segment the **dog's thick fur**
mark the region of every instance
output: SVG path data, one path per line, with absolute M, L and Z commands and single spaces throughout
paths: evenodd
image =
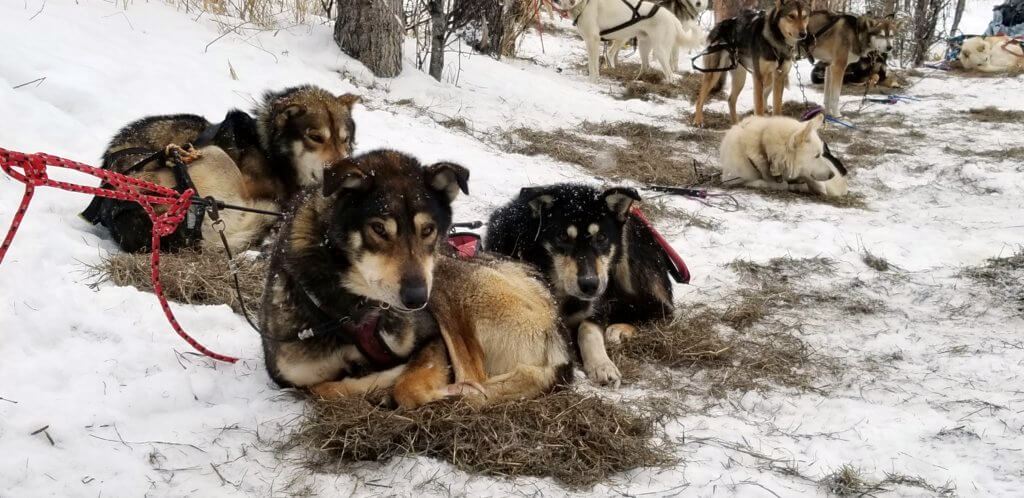
M 460 191 L 467 192 L 468 171 L 452 162 L 421 166 L 415 159 L 394 151 L 377 151 L 333 163 L 326 171 L 323 190 L 310 189 L 300 199 L 281 232 L 269 267 L 261 324 L 266 365 L 272 379 L 282 386 L 309 388 L 322 397 L 358 395 L 374 389 L 394 387 L 394 400 L 402 406 L 413 407 L 452 394 L 464 394 L 481 402 L 536 395 L 562 379 L 570 363 L 565 342 L 559 333 L 553 299 L 543 285 L 522 265 L 505 261 L 464 262 L 442 255 L 446 232 L 451 223 L 451 203 Z M 370 327 L 369 342 L 384 343 L 390 360 L 381 362 L 363 333 L 376 315 L 380 317 L 376 328 Z M 342 324 L 330 330 L 319 324 Z
M 959 55 L 959 59 L 966 70 L 975 70 L 989 73 L 1012 72 L 1019 72 L 1024 71 L 1024 47 L 1018 42 L 1006 36 L 994 36 L 982 37 L 965 38 Z
M 240 110 L 229 111 L 207 144 L 203 144 L 203 157 L 215 157 L 216 165 L 211 166 L 206 158 L 190 165 L 189 172 L 200 196 L 212 196 L 227 203 L 270 210 L 286 205 L 299 188 L 319 182 L 325 164 L 350 155 L 354 144 L 355 125 L 350 114 L 359 97 L 351 94 L 335 96 L 318 87 L 307 85 L 265 94 L 253 117 Z M 103 156 L 102 167 L 123 173 L 152 153 L 162 151 L 171 144 L 184 145 L 193 142 L 214 125 L 201 116 L 186 114 L 145 117 L 124 127 L 114 136 Z M 84 213 L 89 221 L 106 225 L 124 251 L 149 251 L 151 223 L 140 207 L 127 201 L 106 201 L 124 204 L 113 206 L 117 215 L 99 217 L 91 208 Z M 276 218 L 263 215 L 237 216 L 230 213 L 225 227 L 234 252 L 254 242 Z M 164 156 L 131 173 L 173 188 L 177 186 Z M 178 248 L 176 237 L 170 235 L 162 246 L 170 250 Z M 204 238 L 204 247 L 219 247 L 219 240 Z M 231 223 L 238 217 L 246 223 Z
M 824 106 L 825 112 L 835 117 L 840 117 L 839 99 L 847 67 L 872 53 L 888 54 L 892 49 L 898 22 L 890 18 L 878 19 L 868 15 L 856 16 L 825 11 L 815 11 L 811 13 L 807 28 L 809 35 L 805 42 L 806 49 L 811 57 L 828 65 L 828 69 L 825 73 Z
M 895 78 L 891 78 L 888 69 L 888 54 L 873 51 L 853 63 L 848 65 L 845 71 L 843 79 L 843 84 L 857 85 L 880 86 L 899 89 L 900 85 Z M 817 62 L 811 71 L 811 81 L 815 84 L 823 84 L 830 64 L 823 62 Z
M 751 116 L 731 128 L 724 137 L 720 149 L 720 163 L 723 183 L 778 190 L 788 190 L 792 184 L 802 184 L 812 191 L 821 195 L 837 196 L 846 194 L 845 171 L 839 171 L 826 156 L 825 144 L 817 134 L 825 117 L 820 114 L 805 123 L 788 117 L 765 117 Z
M 737 123 L 736 101 L 745 83 L 747 72 L 752 73 L 754 82 L 754 114 L 760 116 L 765 114 L 767 97 L 770 93 L 773 97 L 773 115 L 781 115 L 783 94 L 794 59 L 798 57 L 798 43 L 806 37 L 810 9 L 804 0 L 776 0 L 776 5 L 766 12 L 745 11 L 736 17 L 723 20 L 714 27 L 708 37 L 708 47 L 728 46 L 730 50 L 713 50 L 703 56 L 703 69 L 726 69 L 736 62 L 736 67 L 731 70 L 732 85 L 729 97 L 729 110 L 733 123 Z M 703 108 L 712 90 L 720 87 L 719 83 L 725 72 L 704 72 L 694 114 L 694 124 L 702 127 L 704 122 Z
M 636 326 L 653 320 L 671 317 L 673 310 L 672 288 L 667 275 L 668 263 L 663 251 L 645 226 L 630 213 L 631 206 L 640 199 L 635 190 L 628 188 L 612 188 L 602 192 L 589 186 L 562 184 L 523 189 L 517 198 L 493 213 L 489 221 L 485 246 L 492 251 L 525 261 L 537 267 L 547 279 L 559 303 L 563 323 L 576 338 L 586 375 L 595 383 L 618 385 L 621 375 L 605 350 L 605 342 L 616 342 L 636 332 Z
M 556 7 L 569 13 L 586 45 L 588 53 L 588 68 L 590 80 L 594 81 L 598 79 L 602 38 L 613 42 L 608 54 L 609 64 L 613 66 L 618 51 L 626 41 L 636 38 L 641 60 L 641 74 L 648 69 L 652 50 L 662 69 L 667 82 L 674 81 L 678 63 L 678 54 L 680 49 L 688 50 L 698 47 L 704 38 L 696 24 L 687 28 L 667 9 L 659 8 L 654 16 L 608 34 L 602 37 L 600 31 L 614 27 L 631 19 L 633 14 L 631 8 L 639 3 L 639 12 L 645 16 L 657 6 L 653 2 L 641 0 L 627 0 L 629 5 L 622 0 L 553 0 Z

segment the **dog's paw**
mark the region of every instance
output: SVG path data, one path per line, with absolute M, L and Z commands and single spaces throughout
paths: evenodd
M 587 376 L 591 381 L 599 385 L 606 386 L 610 386 L 617 389 L 621 383 L 621 375 L 618 368 L 610 360 L 606 359 L 601 361 L 595 361 L 589 365 L 585 365 L 584 369 Z
M 629 339 L 635 336 L 637 332 L 637 328 L 629 324 L 621 323 L 617 323 L 606 327 L 604 336 L 606 344 L 619 344 L 625 339 Z

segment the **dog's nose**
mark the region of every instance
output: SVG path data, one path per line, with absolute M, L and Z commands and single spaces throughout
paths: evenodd
M 428 298 L 428 291 L 425 283 L 420 282 L 412 285 L 403 285 L 400 292 L 400 298 L 404 307 L 408 309 L 419 309 L 426 305 Z
M 581 292 L 587 295 L 593 295 L 597 292 L 599 285 L 599 281 L 596 275 L 584 275 L 578 277 L 578 285 Z
M 807 37 L 807 31 L 803 30 L 802 29 L 799 33 L 799 38 L 802 39 L 803 39 Z
M 886 46 L 886 51 L 889 52 L 893 50 L 893 46 L 891 44 Z

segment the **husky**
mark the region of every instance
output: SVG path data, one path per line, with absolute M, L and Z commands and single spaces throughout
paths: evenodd
M 781 115 L 783 94 L 793 62 L 798 56 L 798 43 L 806 37 L 810 9 L 804 0 L 776 0 L 775 5 L 766 12 L 747 10 L 736 17 L 723 20 L 714 27 L 708 36 L 708 47 L 702 59 L 704 73 L 694 115 L 694 126 L 704 126 L 703 108 L 712 90 L 719 87 L 724 72 L 731 72 L 732 84 L 729 100 L 730 115 L 733 123 L 737 123 L 736 101 L 745 84 L 747 72 L 752 73 L 754 82 L 754 114 L 760 116 L 765 115 L 766 101 L 769 94 L 773 95 L 773 115 Z
M 633 188 L 613 188 L 603 191 L 584 185 L 560 184 L 542 187 L 524 188 L 513 201 L 493 213 L 488 223 L 485 244 L 488 250 L 524 261 L 538 268 L 546 278 L 558 301 L 563 324 L 576 340 L 586 375 L 595 383 L 618 386 L 622 376 L 607 354 L 606 343 L 616 343 L 635 334 L 638 326 L 651 321 L 671 317 L 673 313 L 672 288 L 667 274 L 669 264 L 662 250 L 650 232 L 631 212 L 631 207 L 641 199 Z
M 555 7 L 562 11 L 568 12 L 586 44 L 588 55 L 589 78 L 594 82 L 598 78 L 602 39 L 612 41 L 612 47 L 609 51 L 609 64 L 614 65 L 615 55 L 626 41 L 636 38 L 641 60 L 641 74 L 648 69 L 652 50 L 662 69 L 667 83 L 675 79 L 674 73 L 677 68 L 678 51 L 682 48 L 688 50 L 699 46 L 703 37 L 698 29 L 687 29 L 672 13 L 653 2 L 642 0 L 553 0 Z
M 1024 71 L 1024 43 L 1006 36 L 991 36 L 983 37 L 979 36 L 965 39 L 963 43 L 959 58 L 964 68 L 968 70 L 976 70 L 989 73 L 1012 72 Z
M 424 166 L 411 157 L 395 151 L 381 150 L 334 162 L 326 169 L 322 188 L 312 187 L 301 194 L 281 231 L 270 261 L 260 324 L 267 371 L 278 386 L 304 388 L 324 398 L 360 395 L 372 390 L 393 388 L 393 399 L 399 406 L 412 407 L 457 394 L 479 404 L 537 395 L 566 379 L 571 364 L 566 342 L 559 329 L 554 301 L 549 291 L 524 264 L 491 259 L 460 262 L 443 249 L 452 214 L 451 203 L 459 193 L 468 193 L 468 170 L 448 161 Z
M 300 188 L 320 182 L 324 164 L 350 155 L 354 146 L 355 126 L 350 113 L 360 97 L 350 94 L 335 96 L 318 87 L 307 85 L 265 94 L 252 115 L 239 110 L 229 111 L 221 123 L 214 125 L 199 115 L 183 114 L 145 117 L 124 127 L 112 139 L 102 158 L 102 168 L 137 177 L 144 174 L 161 181 L 161 185 L 181 189 L 168 168 L 169 157 L 162 153 L 170 145 L 195 144 L 197 148 L 218 147 L 223 153 L 205 150 L 200 155 L 218 157 L 215 167 L 197 167 L 208 163 L 201 161 L 188 169 L 200 197 L 212 195 L 221 201 L 272 210 L 285 205 Z M 151 222 L 139 205 L 128 201 L 107 200 L 97 197 L 82 214 L 88 222 L 105 225 L 123 250 L 130 252 L 149 251 Z M 240 227 L 227 220 L 228 239 L 236 241 L 233 251 L 244 247 L 243 237 L 259 232 L 252 225 Z M 163 240 L 162 248 L 173 250 L 187 245 L 179 232 Z M 266 226 L 276 221 L 272 216 L 247 217 Z M 211 185 L 232 186 L 231 190 L 205 191 Z M 234 164 L 234 169 L 219 161 L 225 154 Z M 222 179 L 205 177 L 212 172 L 228 175 Z
M 694 49 L 703 44 L 704 35 L 703 30 L 699 23 L 700 14 L 708 8 L 709 4 L 707 0 L 659 0 L 657 3 L 664 8 L 668 9 L 682 24 L 685 31 L 692 34 L 693 43 L 679 48 Z M 629 40 L 616 40 L 611 43 L 607 56 L 608 66 L 614 68 L 618 63 L 618 53 Z M 678 71 L 678 50 L 674 50 L 670 61 L 673 73 Z
M 856 16 L 820 10 L 811 13 L 807 29 L 810 34 L 804 42 L 805 48 L 812 59 L 826 63 L 829 67 L 825 73 L 824 106 L 825 112 L 833 116 L 840 117 L 839 99 L 847 66 L 853 64 L 873 52 L 887 54 L 892 51 L 895 33 L 899 26 L 898 22 L 890 18 L 877 19 L 869 15 Z
M 839 196 L 846 194 L 846 170 L 840 161 L 833 156 L 817 133 L 824 121 L 824 115 L 820 114 L 804 123 L 788 117 L 767 117 L 751 116 L 734 126 L 725 134 L 720 149 L 720 163 L 723 183 L 730 184 L 738 183 L 746 187 L 779 190 L 788 190 L 792 184 L 804 184 L 810 190 L 820 195 Z
M 892 88 L 900 88 L 899 84 L 888 72 L 888 54 L 874 51 L 847 66 L 842 83 L 852 85 L 882 86 Z M 823 84 L 830 64 L 820 61 L 815 63 L 811 75 L 811 81 L 815 84 Z

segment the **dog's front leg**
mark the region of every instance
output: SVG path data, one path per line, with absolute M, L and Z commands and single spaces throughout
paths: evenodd
M 583 362 L 584 370 L 588 378 L 600 385 L 611 385 L 616 388 L 621 384 L 621 375 L 618 369 L 610 359 L 606 351 L 603 331 L 600 326 L 588 320 L 584 320 L 579 326 L 577 338 Z
M 754 99 L 754 107 L 755 115 L 760 116 L 765 115 L 765 106 L 764 83 L 763 79 L 764 75 L 758 68 L 755 68 L 754 75 L 754 91 L 753 95 Z
M 600 36 L 591 36 L 585 35 L 584 37 L 587 48 L 589 60 L 589 78 L 592 82 L 596 82 L 598 80 L 599 72 L 599 66 L 601 50 Z
M 837 118 L 841 117 L 839 106 L 839 100 L 844 79 L 847 61 L 847 56 L 840 55 L 828 66 L 828 71 L 831 78 L 826 82 L 831 84 L 826 86 L 826 93 L 825 98 L 826 108 L 826 112 L 830 115 Z
M 349 377 L 338 381 L 324 382 L 313 386 L 308 389 L 314 394 L 328 400 L 352 396 L 360 396 L 379 389 L 385 389 L 391 387 L 405 370 L 405 365 L 400 365 L 391 369 L 356 378 Z
M 787 76 L 791 66 L 788 62 L 781 66 L 773 75 L 772 87 L 773 109 L 773 116 L 777 116 L 782 115 L 783 107 L 783 93 L 787 80 Z

